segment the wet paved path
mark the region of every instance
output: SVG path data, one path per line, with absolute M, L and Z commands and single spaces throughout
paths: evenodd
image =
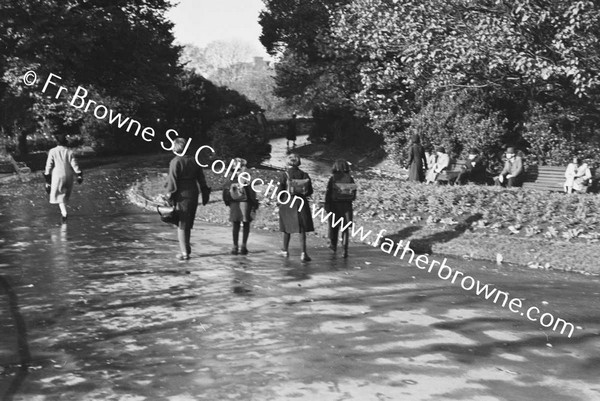
M 387 255 L 367 246 L 353 247 L 349 260 L 335 259 L 316 237 L 309 238 L 314 261 L 303 265 L 298 259 L 297 238 L 293 238 L 292 256 L 288 261 L 274 254 L 279 247 L 279 234 L 252 232 L 250 256 L 229 256 L 229 228 L 198 224 L 193 233 L 193 259 L 182 263 L 173 261 L 177 247 L 173 229 L 159 222 L 156 216 L 126 203 L 123 194 L 127 186 L 143 173 L 140 161 L 88 171 L 84 186 L 77 186 L 68 226 L 57 226 L 58 211 L 46 204 L 41 183 L 15 195 L 9 187 L 0 187 L 0 397 L 17 400 L 361 400 L 600 400 L 600 348 L 600 279 L 592 277 L 525 270 L 483 262 L 449 259 L 450 265 L 539 305 L 546 301 L 548 310 L 583 327 L 570 339 L 552 332 Z M 27 370 L 19 369 L 22 360 L 31 360 Z

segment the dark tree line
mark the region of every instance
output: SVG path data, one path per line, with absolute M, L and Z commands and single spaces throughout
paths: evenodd
M 216 86 L 199 75 L 184 69 L 179 63 L 180 47 L 173 45 L 172 24 L 164 15 L 172 4 L 165 0 L 3 0 L 0 4 L 0 137 L 12 139 L 18 143 L 18 151 L 27 152 L 27 136 L 42 132 L 49 134 L 60 131 L 79 136 L 85 143 L 107 151 L 133 151 L 155 146 L 142 141 L 71 107 L 67 103 L 42 94 L 41 87 L 25 88 L 20 77 L 27 71 L 35 70 L 40 78 L 52 73 L 62 76 L 61 84 L 72 89 L 82 86 L 90 91 L 90 97 L 102 104 L 159 130 L 175 129 L 184 137 L 198 137 L 197 143 L 209 142 L 208 130 L 217 121 L 246 114 L 258 107 L 239 94 Z

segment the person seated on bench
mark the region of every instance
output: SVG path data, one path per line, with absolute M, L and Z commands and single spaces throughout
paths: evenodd
M 524 172 L 522 157 L 519 155 L 515 155 L 515 151 L 513 147 L 508 147 L 506 151 L 506 160 L 502 171 L 499 176 L 495 177 L 494 180 L 496 185 L 500 185 L 508 187 L 517 187 L 521 186 L 523 175 L 523 170 Z
M 427 171 L 426 182 L 427 184 L 436 182 L 436 179 L 439 174 L 449 166 L 450 160 L 449 156 L 446 153 L 444 147 L 441 146 L 437 148 L 437 152 L 435 156 L 435 161 L 431 169 Z
M 458 175 L 455 180 L 455 184 L 461 185 L 465 185 L 468 181 L 478 184 L 485 184 L 486 178 L 486 166 L 482 157 L 477 149 L 471 148 L 469 152 L 467 160 L 462 168 L 462 170 Z
M 566 180 L 564 184 L 565 193 L 572 193 L 573 191 L 585 193 L 588 189 L 592 179 L 592 175 L 587 163 L 583 163 L 580 158 L 574 157 L 573 162 L 568 165 L 565 174 Z

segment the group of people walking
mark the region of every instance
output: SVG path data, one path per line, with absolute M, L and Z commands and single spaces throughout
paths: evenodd
M 190 235 L 198 204 L 199 194 L 208 190 L 204 173 L 192 157 L 187 155 L 179 156 L 185 147 L 185 140 L 176 139 L 173 150 L 177 154 L 170 163 L 167 184 L 168 200 L 173 204 L 180 215 L 177 231 L 180 248 L 179 260 L 188 260 L 191 254 Z M 304 202 L 295 202 L 279 205 L 279 227 L 283 235 L 283 242 L 280 254 L 285 257 L 289 257 L 289 247 L 292 234 L 299 234 L 301 251 L 300 260 L 308 263 L 311 259 L 307 252 L 306 233 L 314 231 L 314 227 L 309 200 L 314 191 L 310 177 L 307 173 L 300 169 L 301 159 L 296 153 L 287 156 L 287 168 L 280 174 L 277 191 L 287 191 L 292 196 L 298 197 Z M 240 174 L 249 173 L 244 159 L 234 158 L 236 174 L 231 175 L 222 190 L 222 199 L 225 205 L 229 207 L 229 220 L 232 224 L 232 236 L 233 244 L 231 255 L 247 255 L 251 223 L 255 218 L 259 205 L 256 192 L 250 185 L 242 185 L 237 181 Z M 355 185 L 347 161 L 339 160 L 334 163 L 331 176 L 326 187 L 324 208 L 326 212 L 331 212 L 329 229 L 330 249 L 336 253 L 339 236 L 340 225 L 333 226 L 333 220 L 342 218 L 343 225 L 353 220 L 353 201 L 356 191 L 355 187 L 351 187 L 348 195 L 348 184 Z M 343 257 L 348 257 L 349 233 L 345 229 L 342 234 Z M 346 194 L 340 195 L 340 190 Z M 240 229 L 242 236 L 240 244 Z

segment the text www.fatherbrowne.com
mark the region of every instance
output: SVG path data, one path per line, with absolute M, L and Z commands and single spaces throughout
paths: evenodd
M 550 313 L 541 314 L 541 310 L 535 305 L 525 309 L 520 298 L 510 297 L 508 292 L 501 291 L 489 284 L 483 284 L 471 276 L 448 266 L 446 257 L 441 263 L 436 260 L 430 260 L 428 256 L 423 254 L 417 256 L 410 246 L 410 241 L 399 240 L 397 243 L 388 238 L 383 238 L 385 230 L 381 230 L 374 241 L 367 241 L 373 235 L 370 230 L 365 232 L 362 226 L 357 226 L 352 222 L 345 221 L 342 217 L 338 218 L 330 212 L 326 213 L 324 209 L 312 204 L 312 218 L 318 218 L 324 223 L 330 221 L 333 227 L 340 227 L 341 231 L 349 230 L 350 235 L 354 238 L 358 236 L 362 242 L 370 242 L 375 247 L 379 247 L 383 252 L 403 260 L 407 259 L 409 264 L 415 264 L 417 268 L 435 274 L 437 269 L 437 276 L 443 280 L 449 280 L 453 284 L 459 283 L 460 287 L 467 291 L 471 291 L 487 300 L 491 299 L 493 303 L 509 309 L 512 313 L 517 313 L 531 321 L 537 321 L 543 328 L 549 328 L 562 334 L 566 332 L 568 337 L 571 337 L 575 329 L 573 324 L 560 318 L 556 318 Z

